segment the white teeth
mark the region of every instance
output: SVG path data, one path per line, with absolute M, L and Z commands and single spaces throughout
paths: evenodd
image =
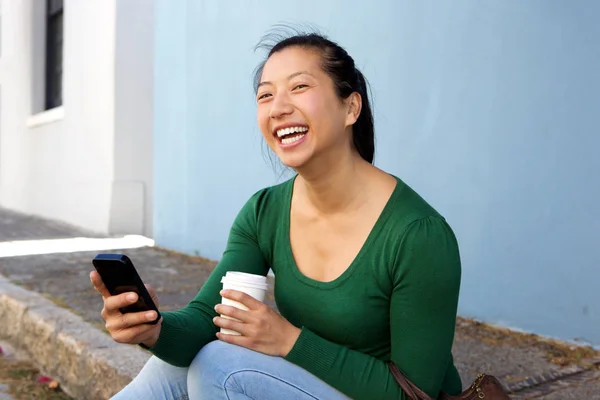
M 304 135 L 299 135 L 290 138 L 286 138 L 282 139 L 282 143 L 285 144 L 290 144 L 295 142 L 301 139 Z
M 291 127 L 289 128 L 281 129 L 277 131 L 277 136 L 281 138 L 281 137 L 294 133 L 300 132 L 304 132 L 308 131 L 308 127 Z

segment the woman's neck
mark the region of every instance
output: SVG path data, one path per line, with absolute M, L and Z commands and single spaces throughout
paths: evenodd
M 369 182 L 369 177 L 375 168 L 369 163 L 364 160 L 357 154 L 353 152 L 326 160 L 315 160 L 314 168 L 308 168 L 298 171 L 300 180 L 296 183 L 300 184 L 296 189 L 306 202 L 320 214 L 329 215 L 358 208 L 367 200 L 367 193 L 366 189 Z

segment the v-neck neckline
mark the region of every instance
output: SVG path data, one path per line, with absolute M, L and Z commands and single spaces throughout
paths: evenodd
M 340 285 L 349 278 L 360 263 L 360 261 L 369 250 L 388 217 L 399 194 L 405 186 L 403 182 L 395 176 L 391 175 L 396 179 L 396 183 L 395 187 L 362 246 L 354 258 L 345 270 L 337 277 L 330 281 L 320 281 L 309 277 L 300 271 L 297 264 L 292 250 L 290 230 L 291 226 L 291 205 L 293 196 L 294 186 L 297 176 L 290 179 L 285 195 L 287 199 L 284 203 L 284 210 L 283 227 L 285 235 L 285 255 L 293 273 L 299 280 L 311 286 L 326 289 L 334 288 Z

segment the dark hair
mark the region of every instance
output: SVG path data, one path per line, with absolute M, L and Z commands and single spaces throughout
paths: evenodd
M 264 36 L 256 48 L 267 48 L 268 56 L 257 68 L 254 75 L 254 88 L 257 92 L 265 63 L 272 55 L 289 47 L 295 46 L 320 51 L 322 59 L 322 68 L 333 80 L 336 92 L 340 99 L 347 99 L 352 93 L 356 92 L 362 97 L 362 108 L 359 116 L 353 127 L 353 143 L 360 156 L 369 163 L 373 163 L 374 155 L 374 121 L 368 93 L 368 85 L 364 76 L 356 67 L 353 58 L 339 45 L 320 34 L 314 33 L 297 33 L 292 36 L 286 37 L 279 37 L 274 45 L 267 42 L 272 39 L 271 35 Z

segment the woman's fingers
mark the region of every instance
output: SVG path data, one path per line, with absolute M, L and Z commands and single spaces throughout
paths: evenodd
M 218 332 L 217 335 L 218 339 L 224 342 L 244 347 L 252 350 L 261 351 L 259 342 L 255 339 L 239 335 L 235 335 Z
M 129 313 L 121 314 L 121 316 L 112 318 L 106 322 L 106 329 L 109 331 L 118 330 L 122 330 L 146 324 L 155 320 L 158 314 L 154 311 L 144 311 L 146 312 Z
M 253 310 L 260 309 L 266 305 L 262 302 L 243 292 L 230 289 L 222 290 L 220 293 L 223 297 L 240 303 L 249 308 L 247 309 Z
M 114 340 L 119 343 L 140 343 L 145 341 L 154 336 L 156 329 L 158 329 L 157 325 L 139 324 L 140 325 L 131 326 L 125 329 L 111 331 L 111 335 Z
M 130 305 L 135 303 L 138 299 L 138 295 L 133 292 L 127 292 L 115 296 L 111 296 L 104 299 L 104 306 L 106 310 L 110 313 L 116 312 L 120 312 L 119 309 Z
M 247 311 L 231 306 L 220 304 L 215 305 L 215 311 L 219 314 L 234 318 L 240 321 L 244 322 L 248 322 L 251 318 L 251 314 Z
M 111 296 L 111 295 L 106 287 L 99 274 L 97 271 L 91 271 L 90 275 L 90 279 L 93 286 L 98 293 L 102 295 L 103 298 L 107 298 Z
M 214 324 L 218 327 L 237 332 L 243 336 L 247 336 L 251 335 L 251 326 L 243 322 L 227 318 L 219 317 L 215 317 L 213 320 Z

